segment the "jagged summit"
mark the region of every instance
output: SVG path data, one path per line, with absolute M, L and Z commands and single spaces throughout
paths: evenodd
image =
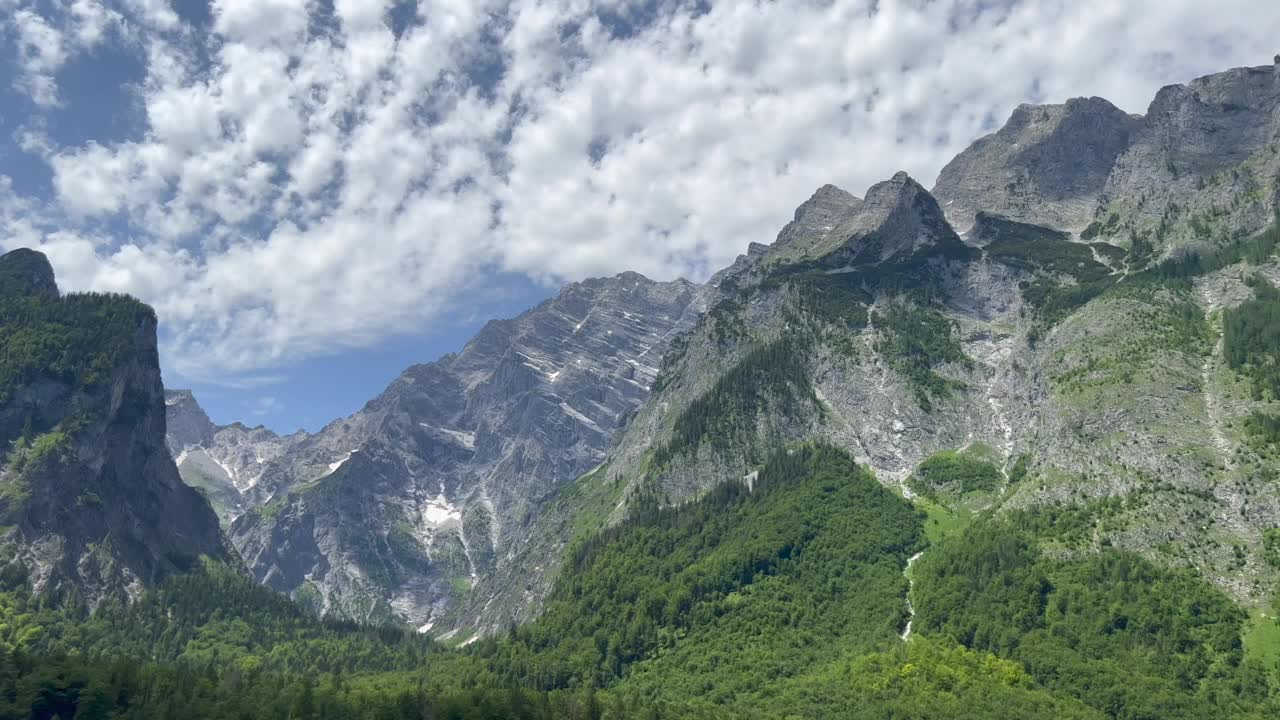
M 902 259 L 925 247 L 937 244 L 958 247 L 962 245 L 957 235 L 951 230 L 941 209 L 930 193 L 904 171 L 899 171 L 889 179 L 873 185 L 861 199 L 833 185 L 825 185 L 795 211 L 795 219 L 786 226 L 772 245 L 750 244 L 747 253 L 738 257 L 733 264 L 713 275 L 710 284 L 717 287 L 730 278 L 737 284 L 752 284 L 773 269 L 796 263 L 817 262 L 826 265 L 878 264 L 895 257 Z
M 793 220 L 782 229 L 772 246 L 776 250 L 787 250 L 803 252 L 819 241 L 835 226 L 845 221 L 859 211 L 864 203 L 861 199 L 842 189 L 827 183 L 818 189 L 813 195 L 796 209 Z
M 868 191 L 858 210 L 829 232 L 826 237 L 807 252 L 806 256 L 828 265 L 878 264 L 895 258 L 904 259 L 924 248 L 939 245 L 960 245 L 959 239 L 949 225 L 941 208 L 932 195 L 904 171 L 898 171 L 890 179 L 874 184 Z
M 324 611 L 352 618 L 382 620 L 397 617 L 447 630 L 469 606 L 477 614 L 504 584 L 499 578 L 522 571 L 510 565 L 550 496 L 601 462 L 615 432 L 646 399 L 670 342 L 702 315 L 708 288 L 682 279 L 660 283 L 633 271 L 568 284 L 555 296 L 515 318 L 489 321 L 459 352 L 409 367 L 357 413 L 336 421 L 258 465 L 261 479 L 242 493 L 249 511 L 232 522 L 229 533 L 257 578 L 280 590 L 312 599 Z
M 165 390 L 166 418 L 166 439 L 171 451 L 175 456 L 188 446 L 211 444 L 217 428 L 199 404 L 191 390 L 183 389 Z
M 1128 148 L 1142 122 L 1101 98 L 1075 98 L 1056 105 L 1018 105 L 1002 129 L 977 140 L 942 169 L 933 191 L 957 231 L 968 232 L 978 211 L 985 210 L 1020 217 L 1037 224 L 1078 231 L 1086 226 L 1118 155 Z
M 222 524 L 228 524 L 245 510 L 242 494 L 251 490 L 259 482 L 268 463 L 308 436 L 305 431 L 282 437 L 262 425 L 250 427 L 240 422 L 220 426 L 211 420 L 190 390 L 178 389 L 165 391 L 166 441 L 185 483 L 205 491 Z
M 1280 169 L 1277 153 L 1271 151 L 1280 128 L 1280 65 L 1235 68 L 1160 89 L 1143 116 L 1126 114 L 1102 98 L 1076 98 L 1058 105 L 1019 105 L 1001 129 L 976 141 L 943 168 L 933 191 L 956 230 L 969 232 L 977 212 L 987 211 L 1127 247 L 1135 238 L 1152 246 L 1155 258 L 1184 246 L 1222 245 L 1232 237 L 1258 231 L 1268 223 L 1280 201 L 1280 192 L 1271 180 Z
M 0 256 L 0 293 L 57 296 L 59 293 L 51 264 L 43 253 L 25 248 L 18 248 Z

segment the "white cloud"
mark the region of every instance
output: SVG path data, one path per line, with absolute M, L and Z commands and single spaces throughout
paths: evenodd
M 301 41 L 308 25 L 308 0 L 213 0 L 212 11 L 215 18 L 215 30 L 227 40 L 262 46 L 280 43 L 295 43 Z
M 6 14 L 13 12 L 7 23 L 15 41 L 16 57 L 14 61 L 20 71 L 14 82 L 16 89 L 27 94 L 39 107 L 50 108 L 61 104 L 55 74 L 76 54 L 94 49 L 106 38 L 111 30 L 121 19 L 120 14 L 105 7 L 96 0 L 71 0 L 56 24 L 39 12 L 36 3 L 15 2 L 13 8 L 6 8 Z
M 261 417 L 279 411 L 283 409 L 283 405 L 275 396 L 261 396 L 254 401 L 250 409 L 250 415 Z
M 50 163 L 57 198 L 23 198 L 0 183 L 0 227 L 9 228 L 4 245 L 39 244 L 49 251 L 66 286 L 130 291 L 155 304 L 165 324 L 165 362 L 189 379 L 247 382 L 272 366 L 379 340 L 427 324 L 492 267 L 557 281 L 634 269 L 656 277 L 705 276 L 755 241 L 768 241 L 815 188 L 830 181 L 857 193 L 902 168 L 928 186 L 943 163 L 1019 103 L 1098 94 L 1139 113 L 1160 85 L 1271 58 L 1280 5 L 1226 0 L 1209 12 L 1192 0 L 1131 2 L 862 2 L 718 3 L 563 0 L 421 0 L 409 28 L 391 28 L 391 2 L 282 0 L 217 0 L 212 7 L 212 34 L 186 26 L 166 3 L 133 0 L 110 12 L 90 0 L 74 0 L 58 15 L 25 4 L 7 25 L 24 92 L 75 111 L 76 98 L 59 97 L 54 79 L 72 55 L 107 41 L 112 26 L 129 27 L 128 42 L 147 61 L 147 79 L 137 87 L 146 125 L 130 140 L 64 145 L 44 134 L 25 145 Z
M 37 105 L 47 107 L 58 104 L 58 94 L 53 75 L 69 57 L 69 51 L 65 46 L 62 34 L 38 14 L 24 8 L 13 15 L 11 22 L 17 36 L 18 63 L 22 72 L 16 83 L 18 88 L 25 91 Z

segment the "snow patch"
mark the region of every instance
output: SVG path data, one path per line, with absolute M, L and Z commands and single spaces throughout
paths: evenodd
M 451 522 L 461 522 L 461 512 L 452 505 L 442 493 L 428 503 L 424 511 L 424 517 L 427 523 L 435 527 L 439 527 Z
M 211 455 L 206 450 L 205 454 L 208 457 L 221 468 L 226 475 L 227 479 L 229 480 L 238 487 L 237 476 L 229 466 Z
M 475 444 L 475 433 L 436 427 L 424 422 L 419 422 L 419 425 L 430 430 L 436 430 L 448 436 L 469 450 L 474 450 Z
M 582 424 L 597 431 L 603 432 L 595 422 L 585 415 L 570 406 L 565 402 L 562 401 L 559 406 L 565 413 Z
M 358 448 L 350 451 L 343 457 L 337 461 L 328 464 L 329 474 L 333 473 L 347 461 L 348 461 L 353 454 L 358 451 Z
M 428 622 L 417 629 L 417 634 L 425 634 L 431 630 L 434 626 L 434 622 Z

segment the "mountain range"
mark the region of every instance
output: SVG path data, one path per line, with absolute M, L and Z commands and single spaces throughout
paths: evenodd
M 1276 66 L 1240 68 L 1161 90 L 1142 117 L 1125 113 L 1099 97 L 1017 108 L 1001 129 L 978 140 L 944 167 L 931 192 L 902 172 L 859 197 L 830 185 L 817 190 L 771 244 L 756 244 L 706 284 L 656 283 L 633 273 L 575 284 L 514 320 L 490 322 L 459 354 L 408 369 L 364 409 L 309 436 L 211 424 L 188 392 L 169 393 L 169 444 L 186 479 L 208 489 L 234 543 L 259 580 L 323 612 L 366 621 L 400 620 L 441 633 L 468 626 L 490 631 L 535 615 L 567 544 L 581 530 L 624 517 L 629 496 L 653 483 L 672 501 L 695 497 L 721 481 L 746 476 L 769 446 L 820 437 L 848 449 L 885 481 L 910 493 L 913 470 L 936 452 L 969 452 L 1023 477 L 1015 484 L 1005 479 L 969 509 L 1128 498 L 1130 504 L 1091 539 L 1196 567 L 1248 603 L 1268 594 L 1273 571 L 1261 561 L 1262 534 L 1280 507 L 1241 431 L 1242 419 L 1268 403 L 1251 399 L 1223 356 L 1221 312 L 1250 296 L 1249 276 L 1280 277 L 1275 264 L 1226 263 L 1184 288 L 1145 281 L 1159 262 L 1214 255 L 1269 226 L 1280 203 Z M 796 377 L 775 382 L 759 375 L 764 357 L 793 363 Z M 1207 517 L 1215 531 L 1188 530 Z
M 858 195 L 823 185 L 769 244 L 757 242 L 705 283 L 652 281 L 632 272 L 574 283 L 516 318 L 489 322 L 460 352 L 409 368 L 356 413 L 308 434 L 212 423 L 189 390 L 161 390 L 152 311 L 125 296 L 60 295 L 44 256 L 21 249 L 0 257 L 1 433 L 10 450 L 0 479 L 0 540 L 11 553 L 7 571 L 39 596 L 80 596 L 117 626 L 156 635 L 156 660 L 257 683 L 255 670 L 369 673 L 365 689 L 325 689 L 352 706 L 421 669 L 409 705 L 466 687 L 478 708 L 504 687 L 510 715 L 536 691 L 547 716 L 624 717 L 674 706 L 673 717 L 904 716 L 1139 717 L 1268 716 L 1280 694 L 1280 629 L 1273 611 L 1280 560 L 1280 56 L 1273 65 L 1235 69 L 1161 89 L 1144 115 L 1129 115 L 1099 97 L 1017 107 L 1002 128 L 978 140 L 944 167 L 931 190 L 901 171 Z M 89 658 L 120 638 L 91 622 L 38 649 Z M 157 596 L 202 606 L 201 594 L 235 599 L 234 610 L 175 616 Z M 385 664 L 358 631 L 311 622 L 381 627 Z M 595 690 L 608 691 L 619 707 L 601 711 Z

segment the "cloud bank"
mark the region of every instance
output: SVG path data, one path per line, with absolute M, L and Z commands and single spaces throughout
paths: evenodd
M 178 13 L 160 0 L 37 2 L 0 1 L 0 48 L 13 68 L 12 89 L 28 103 L 11 139 L 14 149 L 47 169 L 47 182 L 26 185 L 0 175 L 0 246 L 35 245 L 50 255 L 65 287 L 130 292 L 153 304 L 162 318 L 165 363 L 187 379 L 240 382 L 302 358 L 369 344 L 426 326 L 502 270 L 552 283 L 633 269 L 656 278 L 706 277 L 754 241 L 768 242 L 812 190 L 830 181 L 855 193 L 903 168 L 929 186 L 943 163 L 979 135 L 995 129 L 1019 102 L 1058 102 L 1077 95 L 1098 95 L 1140 113 L 1159 86 L 1236 65 L 1267 63 L 1276 49 L 1280 4 L 1222 0 L 1210 11 L 1190 0 L 1038 2 L 682 2 L 674 0 L 439 0 L 401 1 L 215 0 L 201 12 Z M 127 136 L 62 138 L 53 129 L 58 113 L 94 113 L 94 100 L 71 93 L 73 63 L 109 48 L 139 59 L 145 72 L 123 81 L 136 116 Z

